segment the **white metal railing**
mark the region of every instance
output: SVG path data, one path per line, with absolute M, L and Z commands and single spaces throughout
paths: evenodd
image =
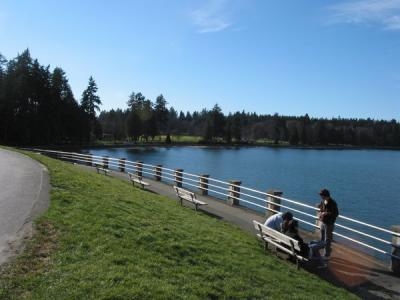
M 126 160 L 122 160 L 118 158 L 98 156 L 87 154 L 49 150 L 37 149 L 25 149 L 42 153 L 47 155 L 77 163 L 111 167 L 118 170 L 122 165 L 125 171 L 141 172 L 149 177 L 155 177 L 160 175 L 156 173 L 161 170 L 161 180 L 166 180 L 172 182 L 181 184 L 187 187 L 203 190 L 213 193 L 217 197 L 221 196 L 239 201 L 264 210 L 269 210 L 277 213 L 279 211 L 267 206 L 268 204 L 272 204 L 281 208 L 287 209 L 308 218 L 308 220 L 299 217 L 295 217 L 295 219 L 314 228 L 320 228 L 316 225 L 318 208 L 295 200 L 271 194 L 247 187 L 227 182 L 212 178 L 181 171 L 160 166 Z M 367 248 L 387 256 L 400 259 L 400 257 L 394 255 L 389 251 L 356 238 L 342 233 L 334 232 L 335 235 L 353 243 Z M 385 239 L 343 224 L 336 222 L 335 226 L 349 232 L 380 243 L 386 246 L 390 246 L 399 247 L 391 242 Z M 339 215 L 338 220 L 342 220 L 354 224 L 365 229 L 372 229 L 384 234 L 400 237 L 400 233 L 394 232 L 390 230 L 352 218 L 343 215 Z M 279 199 L 282 203 L 276 203 L 268 199 Z M 240 191 L 232 191 L 233 187 L 240 189 Z M 208 182 L 201 182 L 201 179 L 206 179 Z M 203 188 L 202 183 L 208 187 Z

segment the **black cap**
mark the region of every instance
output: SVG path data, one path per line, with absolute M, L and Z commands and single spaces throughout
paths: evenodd
M 323 189 L 319 192 L 319 196 L 320 195 L 324 197 L 330 197 L 330 193 L 329 190 L 325 189 Z

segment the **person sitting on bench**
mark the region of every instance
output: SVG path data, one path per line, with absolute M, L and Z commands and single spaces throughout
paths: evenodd
M 325 248 L 325 243 L 322 241 L 311 241 L 310 243 L 306 243 L 300 236 L 298 230 L 298 220 L 292 220 L 284 223 L 282 229 L 283 233 L 288 236 L 298 241 L 301 250 L 299 254 L 304 257 L 311 259 L 319 259 L 320 263 L 321 263 L 321 267 L 326 267 L 326 265 L 323 261 L 321 256 L 319 250 Z
M 293 216 L 291 212 L 286 212 L 284 213 L 278 213 L 271 216 L 265 221 L 264 225 L 280 232 L 282 231 L 282 223 L 284 222 L 288 222 L 293 219 Z

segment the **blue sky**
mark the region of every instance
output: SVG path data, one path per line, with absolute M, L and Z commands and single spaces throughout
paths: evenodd
M 43 64 L 62 67 L 66 72 L 76 98 L 80 98 L 89 76 L 93 75 L 99 87 L 99 94 L 103 103 L 102 109 L 125 108 L 128 96 L 132 91 L 140 92 L 152 100 L 162 92 L 169 103 L 179 110 L 192 111 L 219 104 L 225 112 L 240 110 L 262 113 L 293 115 L 307 114 L 317 117 L 370 117 L 378 119 L 400 119 L 400 0 L 328 1 L 295 0 L 290 1 L 222 0 L 188 1 L 157 0 L 147 1 L 16 1 L 0 0 L 0 53 L 11 59 L 26 48 Z

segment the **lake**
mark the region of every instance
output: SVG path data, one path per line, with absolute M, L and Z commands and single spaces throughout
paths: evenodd
M 95 155 L 115 157 L 124 157 L 132 161 L 140 160 L 149 164 L 161 164 L 165 167 L 173 169 L 182 168 L 186 172 L 197 174 L 208 174 L 213 178 L 226 181 L 234 179 L 242 181 L 242 185 L 264 191 L 273 188 L 283 191 L 285 197 L 313 205 L 320 202 L 318 193 L 321 188 L 328 188 L 331 192 L 332 196 L 337 202 L 341 214 L 387 228 L 395 224 L 400 224 L 400 151 L 382 150 L 324 150 L 258 147 L 211 147 L 186 146 L 182 147 L 152 147 L 87 149 L 83 152 L 89 152 Z M 390 240 L 392 236 L 383 233 L 384 238 Z

